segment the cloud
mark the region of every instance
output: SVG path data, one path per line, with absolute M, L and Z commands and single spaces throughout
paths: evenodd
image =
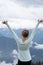
M 19 19 L 15 19 L 10 22 L 8 21 L 9 26 L 12 28 L 17 29 L 21 29 L 25 28 L 30 29 L 35 28 L 35 27 L 37 23 L 37 21 L 33 20 L 25 20 Z M 0 22 L 0 23 L 0 28 L 8 28 L 7 27 L 7 26 L 1 23 L 3 22 Z M 43 26 L 43 24 L 40 24 L 38 28 L 42 28 Z M 3 29 L 2 29 L 2 31 L 6 31 Z M 13 22 L 12 23 L 12 21 L 13 21 Z
M 18 52 L 15 50 L 14 49 L 10 55 L 14 58 L 13 63 L 9 63 L 11 62 L 7 63 L 4 61 L 0 62 L 0 65 L 16 65 L 18 62 Z M 1 50 L 0 53 L 2 53 Z M 2 55 L 1 54 L 1 56 L 2 56 Z
M 13 57 L 14 58 L 13 63 L 9 62 L 10 63 L 6 63 L 6 61 L 4 60 L 1 62 L 0 60 L 0 65 L 16 65 L 18 62 L 18 53 L 15 49 L 10 53 L 11 57 Z M 2 56 L 2 51 L 0 51 L 0 59 Z M 9 55 L 9 54 L 8 53 L 8 55 Z M 6 56 L 6 55 L 5 54 L 5 56 Z M 6 58 L 5 57 L 5 59 L 6 59 Z M 10 61 L 10 60 L 9 59 L 9 61 Z
M 18 54 L 17 50 L 13 50 L 12 53 L 13 57 L 17 56 Z
M 15 65 L 18 63 L 18 54 L 17 50 L 13 50 L 12 52 L 12 56 L 16 59 L 13 61 L 13 63 Z
M 0 29 L 1 27 L 7 27 L 2 25 L 1 22 L 3 19 L 5 19 L 9 21 L 10 20 L 10 21 L 12 22 L 12 21 L 15 21 L 14 24 L 12 23 L 10 24 L 13 27 L 17 29 L 19 28 L 23 28 L 24 27 L 24 28 L 32 28 L 32 26 L 35 24 L 32 24 L 33 23 L 32 21 L 43 18 L 43 6 L 40 7 L 32 7 L 32 6 L 30 6 L 28 8 L 21 6 L 20 5 L 16 3 L 16 0 L 12 1 L 12 0 L 0 0 L 0 20 L 2 20 L 0 21 Z M 25 1 L 23 0 L 24 3 L 26 2 L 26 0 Z M 31 20 L 31 23 L 27 21 L 30 21 Z M 13 20 L 11 21 L 11 20 Z M 18 0 L 19 1 L 19 0 Z M 21 0 L 20 1 L 21 1 Z M 39 1 L 38 2 L 39 2 Z M 43 2 L 43 1 L 42 2 Z M 43 26 L 42 27 L 43 27 Z
M 37 42 L 33 42 L 33 40 L 30 45 L 30 47 L 37 49 L 43 49 L 43 44 L 38 44 Z
M 12 0 L 15 2 L 21 5 L 26 7 L 33 6 L 43 6 L 43 0 Z
M 8 1 L 6 0 L 2 1 L 4 0 L 1 0 L 0 3 L 0 18 L 4 17 L 7 18 L 5 17 L 10 18 L 25 18 L 29 19 L 30 18 L 31 19 L 35 17 L 35 19 L 38 15 L 42 14 L 41 15 L 43 14 L 42 10 L 43 12 L 43 7 L 31 7 L 31 6 L 28 8 L 24 8 L 26 7 L 21 6 L 14 2 L 9 0 Z
M 39 44 L 35 46 L 34 47 L 34 48 L 39 49 L 43 49 L 43 44 Z

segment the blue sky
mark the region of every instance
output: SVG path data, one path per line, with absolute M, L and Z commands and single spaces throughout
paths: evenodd
M 35 0 L 0 0 L 0 28 L 3 28 L 7 26 L 3 25 L 2 25 L 1 21 L 4 20 L 12 21 L 9 23 L 11 26 L 11 27 L 16 29 L 23 28 L 34 28 L 38 19 L 42 19 L 43 17 L 43 0 L 37 0 L 39 1 Z M 39 27 L 43 27 L 41 24 Z M 35 21 L 36 21 L 36 22 L 35 23 Z M 13 23 L 12 24 L 12 22 L 13 22 Z M 27 26 L 26 27 L 26 25 L 27 25 Z M 33 27 L 33 25 L 34 25 L 34 26 Z

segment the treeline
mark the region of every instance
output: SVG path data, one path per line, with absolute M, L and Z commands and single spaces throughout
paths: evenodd
M 32 65 L 43 65 L 43 62 L 39 62 L 41 61 L 34 63 L 32 61 Z
M 41 61 L 35 63 L 33 62 L 32 61 L 32 65 L 43 65 L 43 62 L 39 62 Z M 17 63 L 16 65 L 18 65 Z

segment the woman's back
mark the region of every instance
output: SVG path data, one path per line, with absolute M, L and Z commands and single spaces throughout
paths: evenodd
M 20 40 L 20 42 L 19 41 L 17 45 L 18 45 L 18 57 L 21 61 L 30 61 L 31 60 L 30 49 L 29 49 L 30 48 L 30 44 L 29 43 L 28 44 L 27 43 L 23 43 L 23 41 Z M 20 43 L 21 42 L 21 43 Z

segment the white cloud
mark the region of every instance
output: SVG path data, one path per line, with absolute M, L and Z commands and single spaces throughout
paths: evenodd
M 18 54 L 17 50 L 13 50 L 12 52 L 12 56 L 16 59 L 13 61 L 13 63 L 15 65 L 18 63 Z
M 16 22 L 12 23 L 10 23 L 11 27 L 13 27 L 17 29 L 20 28 L 34 28 L 35 24 L 34 26 L 34 22 L 32 22 L 33 21 L 38 19 L 39 17 L 40 19 L 43 18 L 43 6 L 41 7 L 31 7 L 31 6 L 27 8 L 19 5 L 17 3 L 16 4 L 14 0 L 14 2 L 10 0 L 0 0 L 0 20 L 3 20 L 4 18 L 8 20 L 11 19 L 9 20 L 13 19 L 12 20 L 11 22 L 14 20 Z M 5 25 L 3 26 L 0 21 L 0 28 L 3 27 L 7 27 Z M 42 24 L 41 27 L 43 27 Z M 30 21 L 31 19 L 31 22 Z
M 2 62 L 0 62 L 0 65 L 13 65 L 11 63 L 7 63 L 4 61 Z
M 15 50 L 13 50 L 11 54 L 13 58 L 14 58 L 13 63 L 7 63 L 4 61 L 1 62 L 0 60 L 0 65 L 16 65 L 18 62 L 18 52 Z M 1 54 L 3 52 L 1 51 L 0 51 Z
M 39 44 L 35 46 L 34 47 L 34 48 L 39 49 L 43 49 L 43 44 Z
M 43 44 L 38 44 L 37 42 L 33 42 L 33 40 L 30 45 L 30 47 L 37 49 L 43 49 Z
M 17 50 L 13 50 L 12 52 L 13 56 L 14 57 L 18 55 L 18 54 Z

